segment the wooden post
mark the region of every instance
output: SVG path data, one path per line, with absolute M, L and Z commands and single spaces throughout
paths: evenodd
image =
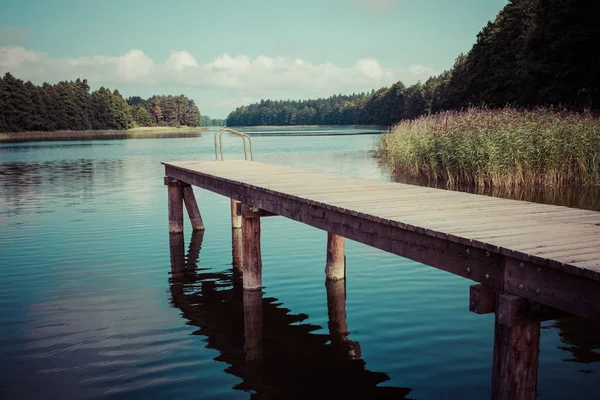
M 169 233 L 183 233 L 183 188 L 181 184 L 173 180 L 169 180 L 167 184 L 168 186 L 168 204 L 169 226 Z
M 243 270 L 243 247 L 242 240 L 243 242 L 242 233 L 242 229 L 232 229 L 232 260 L 233 270 L 240 272 Z
M 244 322 L 244 337 L 245 339 L 244 348 L 246 355 L 246 362 L 252 363 L 262 359 L 262 321 L 263 323 L 262 290 L 253 291 L 243 290 L 243 296 Z
M 244 290 L 260 290 L 262 286 L 262 265 L 260 243 L 260 218 L 256 209 L 246 205 L 242 205 L 242 234 L 243 256 L 243 284 Z
M 237 201 L 238 200 L 231 199 L 231 219 L 232 229 L 241 229 L 242 227 L 241 202 Z
M 529 307 L 528 300 L 512 295 L 501 293 L 498 297 L 496 308 L 492 378 L 492 400 L 534 400 L 536 396 L 540 332 L 540 321 L 525 321 L 517 315 Z
M 188 214 L 192 225 L 193 231 L 200 231 L 205 229 L 199 209 L 192 188 L 189 184 L 183 187 L 183 197 Z
M 327 259 L 325 273 L 328 280 L 338 281 L 345 278 L 345 241 L 344 237 L 328 232 L 327 241 Z

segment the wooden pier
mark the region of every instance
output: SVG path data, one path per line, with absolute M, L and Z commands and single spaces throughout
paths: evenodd
M 169 232 L 183 232 L 183 201 L 196 231 L 204 227 L 191 187 L 196 186 L 231 198 L 233 253 L 234 268 L 243 270 L 243 289 L 249 291 L 262 289 L 262 264 L 260 250 L 260 218 L 279 215 L 328 231 L 327 255 L 324 259 L 326 278 L 331 281 L 345 279 L 344 237 L 465 277 L 478 283 L 471 287 L 469 309 L 477 313 L 496 313 L 492 378 L 492 399 L 535 399 L 541 321 L 571 314 L 600 321 L 600 213 L 595 212 L 380 181 L 376 181 L 250 161 L 196 161 L 192 162 L 165 162 L 165 183 L 169 188 Z

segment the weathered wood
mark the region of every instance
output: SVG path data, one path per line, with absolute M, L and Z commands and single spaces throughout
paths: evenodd
M 497 305 L 494 338 L 494 345 L 492 379 L 492 400 L 534 400 L 536 396 L 539 351 L 540 329 L 540 322 L 524 321 L 519 325 L 508 326 L 502 323 L 503 315 L 511 315 L 515 309 L 523 307 L 525 300 L 512 295 L 500 294 Z
M 345 239 L 338 235 L 328 232 L 327 237 L 327 253 L 325 273 L 328 280 L 337 281 L 345 278 Z
M 168 176 L 218 193 L 271 213 L 284 216 L 340 236 L 418 261 L 519 296 L 584 317 L 600 319 L 600 258 L 594 249 L 600 241 L 600 213 L 440 190 L 388 182 L 381 182 L 253 162 L 230 161 L 226 162 L 193 162 L 165 164 Z M 521 262 L 543 270 L 539 277 L 527 275 L 528 282 L 523 281 L 519 271 L 504 271 Z M 560 232 L 568 237 L 568 242 L 561 243 L 553 232 Z M 577 243 L 577 252 L 570 252 L 567 243 Z
M 183 200 L 189 216 L 193 231 L 200 231 L 205 229 L 201 215 L 191 186 L 188 185 L 183 187 Z
M 183 233 L 183 186 L 177 183 L 170 183 L 168 186 L 168 206 L 169 228 L 170 233 Z
M 255 363 L 262 358 L 262 340 L 263 310 L 262 293 L 260 290 L 254 291 L 243 290 L 243 297 L 244 321 L 244 348 L 246 355 L 246 362 Z
M 470 293 L 469 310 L 477 314 L 485 314 L 494 312 L 496 307 L 496 299 L 497 293 L 495 289 L 489 286 L 481 284 L 475 285 L 470 285 Z
M 243 284 L 244 290 L 260 290 L 262 286 L 262 264 L 260 244 L 260 217 L 253 212 L 252 207 L 242 205 L 242 234 L 243 256 Z
M 504 291 L 514 294 L 563 311 L 584 317 L 595 319 L 600 319 L 600 302 L 598 296 L 599 287 L 598 282 L 590 279 L 570 275 L 560 270 L 532 262 L 525 262 L 506 257 L 505 270 Z
M 240 201 L 233 199 L 231 199 L 231 219 L 232 229 L 240 229 L 242 228 L 242 224 L 241 205 Z
M 232 263 L 234 271 L 243 271 L 243 240 L 242 229 L 232 229 Z

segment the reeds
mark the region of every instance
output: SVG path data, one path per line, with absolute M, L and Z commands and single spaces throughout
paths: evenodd
M 383 163 L 395 174 L 453 185 L 473 185 L 479 187 L 534 185 L 556 186 L 567 185 L 600 185 L 600 119 L 588 113 L 575 113 L 543 108 L 527 111 L 506 108 L 497 110 L 472 108 L 460 112 L 450 111 L 399 123 L 380 139 L 377 145 L 377 153 Z

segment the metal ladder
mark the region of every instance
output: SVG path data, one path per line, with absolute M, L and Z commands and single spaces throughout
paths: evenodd
M 215 156 L 215 160 L 218 161 L 219 159 L 219 149 L 220 153 L 221 161 L 224 161 L 224 157 L 222 139 L 223 134 L 227 132 L 234 134 L 242 138 L 243 142 L 244 150 L 244 154 L 245 160 L 248 160 L 247 153 L 246 139 L 248 139 L 250 152 L 250 160 L 252 161 L 254 160 L 253 156 L 252 143 L 250 136 L 238 131 L 228 128 L 221 128 L 214 133 Z M 217 135 L 219 135 L 219 142 L 217 145 Z

